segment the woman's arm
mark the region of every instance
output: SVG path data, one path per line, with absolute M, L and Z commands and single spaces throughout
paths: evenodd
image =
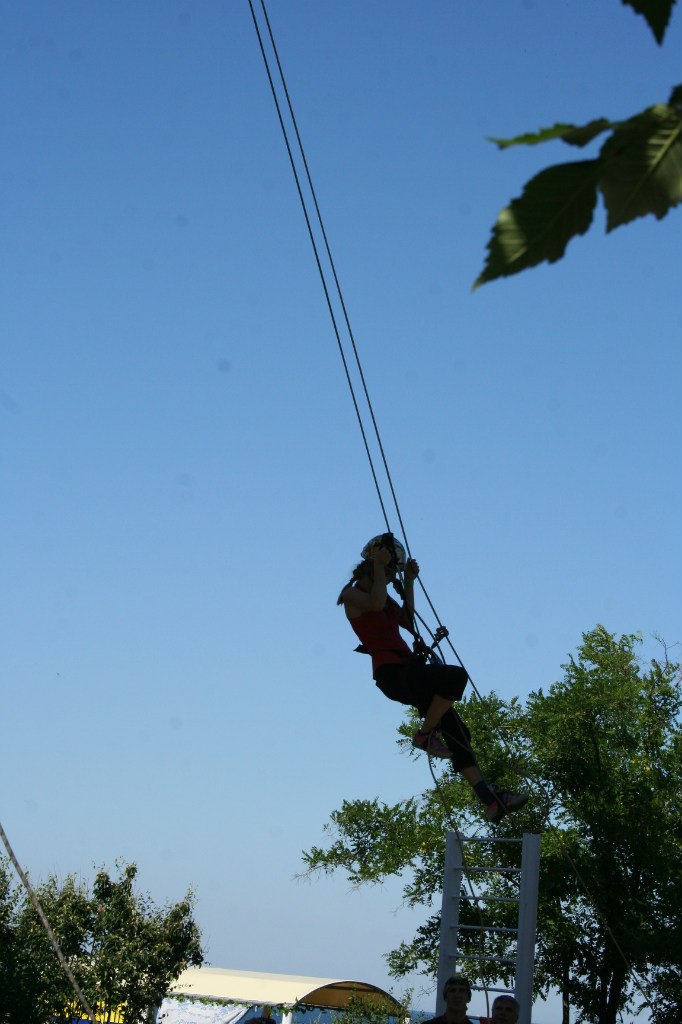
M 414 602 L 414 581 L 419 573 L 419 564 L 413 559 L 408 559 L 405 566 L 404 577 L 404 601 L 402 609 L 401 625 L 409 631 L 413 633 L 415 603 Z
M 384 548 L 375 547 L 372 553 L 374 572 L 370 590 L 366 591 L 350 586 L 345 589 L 342 596 L 345 609 L 349 618 L 355 618 L 367 611 L 380 611 L 386 606 L 387 596 L 385 567 L 391 559 L 391 553 Z

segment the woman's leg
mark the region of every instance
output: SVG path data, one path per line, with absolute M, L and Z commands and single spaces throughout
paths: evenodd
M 443 716 L 448 710 L 452 708 L 453 700 L 434 695 L 426 713 L 423 724 L 421 728 L 421 732 L 428 733 L 437 727 Z
M 452 710 L 444 715 L 441 724 L 441 730 L 445 741 L 451 752 L 453 766 L 469 784 L 480 801 L 484 804 L 486 815 L 490 821 L 496 822 L 509 813 L 522 807 L 528 801 L 528 793 L 516 793 L 500 790 L 497 786 L 486 781 L 478 765 L 475 753 L 471 747 L 471 735 L 469 729 L 457 713 Z
M 421 729 L 422 733 L 429 733 L 437 727 L 443 717 L 452 707 L 454 701 L 460 699 L 465 689 L 468 678 L 466 671 L 458 666 L 430 665 L 420 665 L 413 668 L 421 704 L 416 705 L 424 715 L 424 705 L 429 701 Z
M 453 701 L 460 696 L 467 679 L 466 672 L 462 682 L 458 669 L 451 666 L 429 666 L 415 662 L 382 666 L 376 673 L 376 684 L 387 697 L 413 707 L 424 717 L 423 723 L 413 738 L 413 745 L 419 749 L 427 751 L 433 756 L 446 758 L 450 756 L 449 750 L 434 731 L 443 716 L 451 710 Z
M 453 701 L 460 698 L 468 679 L 466 672 L 458 666 L 431 666 L 411 664 L 407 665 L 386 665 L 376 675 L 377 686 L 390 699 L 415 707 L 424 717 L 421 735 L 430 739 L 425 742 L 412 740 L 414 745 L 434 754 L 433 741 L 429 734 L 439 727 L 447 746 L 443 749 L 449 756 L 456 771 L 460 772 L 486 808 L 486 816 L 492 821 L 497 821 L 506 814 L 521 807 L 528 800 L 528 795 L 503 792 L 485 781 L 471 746 L 471 735 L 467 726 L 452 707 Z

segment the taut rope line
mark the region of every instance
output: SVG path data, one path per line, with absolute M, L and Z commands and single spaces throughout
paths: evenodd
M 347 361 L 332 304 L 330 294 L 311 223 L 292 151 L 264 45 L 252 1 L 248 0 L 249 5 L 263 60 L 294 178 L 315 258 L 345 373 L 375 486 L 386 526 L 390 533 L 390 526 L 361 414 L 357 401 Z
M 359 376 L 372 422 L 377 443 L 399 523 L 408 553 L 410 553 L 405 528 L 374 411 L 350 321 L 325 228 L 295 115 L 291 101 L 279 55 L 264 0 L 260 1 L 274 55 L 292 123 L 295 132 L 299 150 L 317 217 L 321 233 L 352 348 Z

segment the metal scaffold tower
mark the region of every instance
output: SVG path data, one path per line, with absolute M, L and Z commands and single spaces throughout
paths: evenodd
M 444 1013 L 443 987 L 447 978 L 458 973 L 457 961 L 477 961 L 509 967 L 514 965 L 514 995 L 520 1006 L 518 1024 L 530 1024 L 531 1018 L 534 953 L 535 948 L 540 854 L 540 835 L 524 834 L 521 839 L 501 838 L 467 838 L 454 830 L 447 834 L 442 905 L 436 1015 Z M 478 932 L 482 934 L 505 934 L 515 937 L 515 957 L 505 958 L 458 952 L 460 932 Z M 521 867 L 492 866 L 476 864 L 475 844 L 521 844 Z M 519 884 L 517 896 L 497 896 L 484 892 L 475 892 L 474 887 L 486 872 L 518 876 Z M 516 928 L 485 923 L 485 906 L 497 902 L 518 903 L 518 914 Z M 460 924 L 460 904 L 462 900 L 472 903 L 478 908 L 481 919 L 479 924 Z M 478 985 L 471 987 L 490 993 L 509 993 L 509 989 Z M 468 843 L 469 849 L 465 864 L 465 849 Z

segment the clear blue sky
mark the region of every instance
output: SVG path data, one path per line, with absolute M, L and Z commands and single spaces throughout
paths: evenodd
M 362 979 L 390 986 L 382 954 L 412 932 L 417 919 L 400 907 L 400 884 L 351 894 L 342 878 L 299 883 L 300 850 L 321 843 L 323 823 L 344 798 L 403 799 L 430 784 L 427 764 L 402 755 L 395 744 L 400 709 L 380 696 L 334 601 L 365 540 L 383 526 L 245 0 L 6 3 L 0 5 L 2 123 L 1 326 L 4 353 L 0 391 L 3 565 L 3 824 L 34 879 L 135 859 L 143 886 L 162 902 L 194 886 L 209 959 L 216 966 Z M 602 209 L 588 235 L 570 244 L 565 260 L 471 292 L 497 212 L 544 165 L 586 155 L 557 144 L 501 153 L 486 139 L 599 116 L 619 119 L 666 98 L 679 77 L 680 12 L 660 49 L 642 19 L 614 0 L 583 4 L 494 1 L 488 4 L 272 0 L 269 9 L 413 549 L 436 605 L 479 689 L 520 696 L 553 682 L 583 633 L 600 621 L 613 633 L 642 631 L 645 658 L 656 652 L 653 634 L 680 641 L 680 212 L 605 234 Z M 559 1011 L 549 1006 L 537 1018 L 552 1024 Z

